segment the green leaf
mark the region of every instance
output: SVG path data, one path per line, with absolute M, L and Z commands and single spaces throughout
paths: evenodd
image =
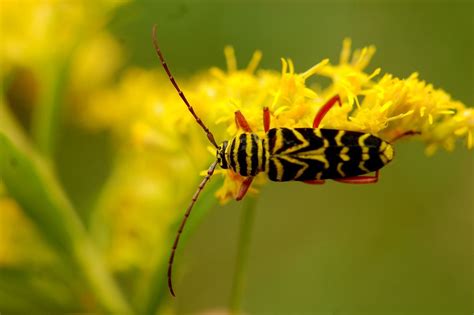
M 9 193 L 19 204 L 24 212 L 31 220 L 47 243 L 61 255 L 66 263 L 73 269 L 77 269 L 89 285 L 96 299 L 103 309 L 111 313 L 131 313 L 129 308 L 113 279 L 106 269 L 105 265 L 94 245 L 91 241 L 73 207 L 65 195 L 48 164 L 33 150 L 10 114 L 4 103 L 0 101 L 0 177 Z

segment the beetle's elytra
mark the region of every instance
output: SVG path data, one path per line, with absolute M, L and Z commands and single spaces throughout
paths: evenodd
M 230 169 L 244 177 L 255 176 L 260 172 L 264 172 L 271 181 L 305 181 L 329 179 L 341 179 L 361 175 L 378 170 L 393 159 L 393 148 L 389 143 L 368 133 L 330 129 L 304 128 L 272 128 L 267 131 L 264 138 L 260 138 L 254 133 L 241 133 L 228 141 L 224 141 L 217 150 L 217 160 L 220 167 L 224 169 Z

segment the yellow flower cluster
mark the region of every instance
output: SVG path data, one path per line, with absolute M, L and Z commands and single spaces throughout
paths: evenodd
M 351 52 L 351 40 L 345 39 L 339 64 L 331 64 L 328 60 L 324 60 L 303 73 L 297 73 L 291 60 L 282 59 L 282 72 L 260 70 L 255 73 L 261 54 L 258 50 L 246 68 L 238 70 L 233 48 L 226 47 L 227 71 L 215 68 L 180 83 L 198 114 L 221 141 L 235 136 L 237 131 L 234 121 L 234 112 L 240 109 L 255 132 L 263 133 L 262 108 L 267 105 L 271 110 L 272 127 L 309 127 L 318 109 L 330 98 L 338 93 L 344 105 L 332 109 L 322 122 L 321 127 L 370 132 L 389 141 L 406 132 L 416 132 L 427 145 L 427 153 L 432 153 L 440 146 L 451 151 L 457 138 L 465 137 L 468 149 L 473 147 L 474 117 L 473 110 L 454 100 L 445 92 L 419 80 L 416 72 L 406 79 L 399 79 L 388 73 L 377 79 L 380 69 L 368 74 L 364 71 L 376 49 L 372 46 Z M 151 148 L 178 153 L 169 158 L 176 159 L 181 154 L 191 155 L 204 168 L 209 159 L 202 157 L 202 152 L 199 148 L 205 139 L 201 132 L 175 91 L 164 76 L 151 80 L 151 74 L 145 71 L 133 70 L 125 78 L 117 89 L 108 91 L 108 95 L 117 95 L 111 103 L 98 96 L 86 119 L 92 124 L 110 127 L 120 133 L 131 133 L 135 142 Z M 228 170 L 221 170 L 225 178 L 224 185 L 216 194 L 223 203 L 236 195 L 242 178 Z M 311 76 L 328 78 L 332 81 L 329 86 L 322 88 L 318 85 L 308 86 L 305 81 Z M 131 97 L 122 96 L 128 90 Z M 191 137 L 197 141 L 183 141 Z
M 379 81 L 373 78 L 380 72 L 379 68 L 370 75 L 363 72 L 375 50 L 372 46 L 355 52 L 350 63 L 350 41 L 345 39 L 339 65 L 335 66 L 328 65 L 321 71 L 321 75 L 327 76 L 333 81 L 333 85 L 325 95 L 329 96 L 339 91 L 339 95 L 347 95 L 348 106 L 339 110 L 343 117 L 331 117 L 338 114 L 338 109 L 330 112 L 324 122 L 328 127 L 369 132 L 378 135 L 387 140 L 393 139 L 398 135 L 408 131 L 419 132 L 423 141 L 427 144 L 426 152 L 431 155 L 440 146 L 452 151 L 457 138 L 465 137 L 468 149 L 473 149 L 474 111 L 458 101 L 452 100 L 449 94 L 440 89 L 435 89 L 432 85 L 418 79 L 418 74 L 414 73 L 406 79 L 399 79 L 390 74 L 385 74 Z M 353 103 L 357 104 L 353 110 Z

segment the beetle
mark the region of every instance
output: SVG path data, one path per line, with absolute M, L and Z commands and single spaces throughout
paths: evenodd
M 271 128 L 270 112 L 267 106 L 263 108 L 263 123 L 265 135 L 262 139 L 251 129 L 244 115 L 239 111 L 235 111 L 235 122 L 239 132 L 236 136 L 218 145 L 212 133 L 198 116 L 178 85 L 169 69 L 157 42 L 155 25 L 152 32 L 152 40 L 157 55 L 172 84 L 196 121 L 206 133 L 208 139 L 216 149 L 216 159 L 209 167 L 206 175 L 195 192 L 178 229 L 171 251 L 168 267 L 168 285 L 170 293 L 175 296 L 172 284 L 172 270 L 175 254 L 182 232 L 193 207 L 206 184 L 212 176 L 218 164 L 223 169 L 228 169 L 244 177 L 236 199 L 241 200 L 247 192 L 257 174 L 263 172 L 270 180 L 279 182 L 288 181 L 298 181 L 309 184 L 324 184 L 326 179 L 332 179 L 339 182 L 354 184 L 364 184 L 377 183 L 379 176 L 379 170 L 393 159 L 394 155 L 393 147 L 389 142 L 369 133 L 345 130 L 319 128 L 320 123 L 329 110 L 336 104 L 342 105 L 340 97 L 336 95 L 330 99 L 323 105 L 314 118 L 312 128 Z M 393 138 L 391 142 L 405 136 L 418 133 L 410 131 Z M 373 176 L 364 175 L 372 172 L 376 172 Z

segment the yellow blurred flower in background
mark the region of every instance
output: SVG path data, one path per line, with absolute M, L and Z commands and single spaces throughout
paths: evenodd
M 90 36 L 90 32 L 104 25 L 107 20 L 107 15 L 116 7 L 127 2 L 122 0 L 80 1 L 43 0 L 39 1 L 15 1 L 1 0 L 0 27 L 2 42 L 0 50 L 0 58 L 2 75 L 14 66 L 19 66 L 37 69 L 46 65 L 52 66 L 59 61 L 69 57 L 73 50 L 83 38 Z

